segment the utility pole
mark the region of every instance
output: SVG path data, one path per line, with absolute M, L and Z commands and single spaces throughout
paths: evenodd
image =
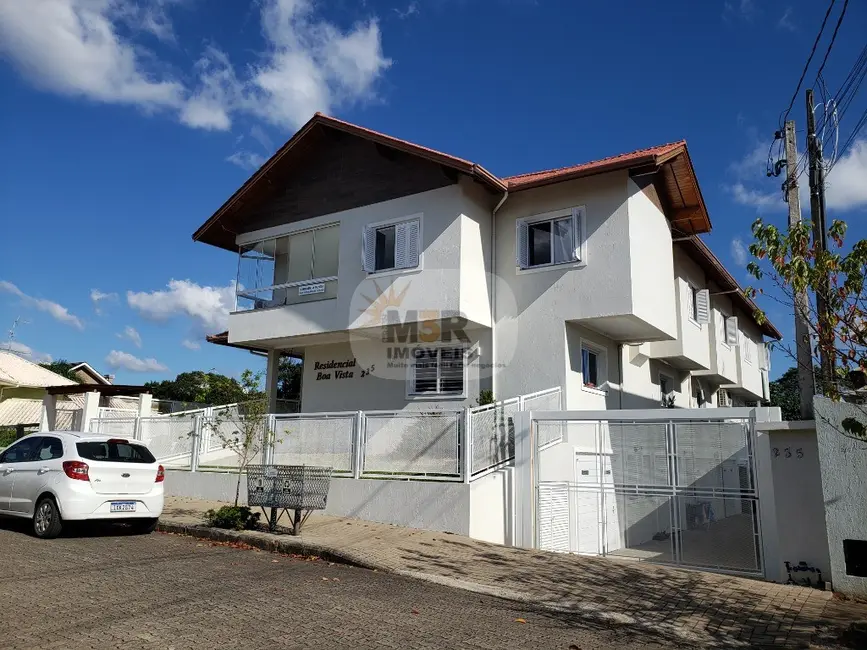
M 795 328 L 797 371 L 800 399 L 800 415 L 803 420 L 813 419 L 813 399 L 815 392 L 809 328 L 808 324 L 809 304 L 806 290 L 794 293 Z M 802 222 L 799 197 L 797 163 L 798 159 L 795 126 L 794 121 L 786 121 L 784 134 L 785 142 L 787 178 L 786 183 L 786 197 L 788 205 L 788 222 L 790 231 Z
M 809 161 L 809 181 L 811 214 L 813 234 L 813 248 L 817 259 L 827 249 L 825 217 L 825 199 L 824 172 L 821 143 L 816 134 L 813 89 L 806 90 L 807 136 L 807 150 Z M 834 361 L 827 351 L 833 344 L 833 334 L 827 309 L 827 297 L 831 284 L 825 275 L 817 286 L 816 302 L 820 360 L 820 372 L 822 393 L 826 394 L 833 380 L 834 370 Z

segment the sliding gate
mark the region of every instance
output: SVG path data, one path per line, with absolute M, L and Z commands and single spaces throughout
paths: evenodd
M 754 456 L 755 430 L 751 408 L 680 411 L 668 418 L 666 410 L 635 412 L 606 412 L 605 419 L 563 419 L 581 416 L 581 412 L 552 414 L 550 419 L 532 417 L 530 443 L 533 450 L 535 546 L 546 550 L 621 557 L 753 575 L 763 575 L 759 507 Z

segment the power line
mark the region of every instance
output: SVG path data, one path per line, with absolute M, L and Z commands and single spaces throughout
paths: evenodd
M 817 73 L 817 80 L 821 77 L 824 68 L 834 44 L 839 30 L 847 10 L 849 0 L 844 0 L 844 4 L 837 22 L 828 47 L 822 62 Z M 824 28 L 824 22 L 823 24 L 823 30 Z M 827 20 L 827 13 L 826 18 Z
M 787 108 L 781 116 L 779 128 L 782 132 L 784 123 L 788 118 L 790 112 L 799 93 L 815 53 L 836 0 L 831 0 L 823 20 L 818 34 L 817 35 L 806 63 L 802 72 L 797 86 L 794 92 Z

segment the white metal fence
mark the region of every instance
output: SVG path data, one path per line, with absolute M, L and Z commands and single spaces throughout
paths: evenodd
M 468 436 L 471 446 L 471 475 L 476 476 L 502 465 L 514 459 L 515 453 L 515 417 L 518 412 L 528 410 L 558 411 L 561 407 L 561 387 L 557 387 L 469 409 L 468 417 Z
M 461 412 L 401 412 L 372 412 L 365 415 L 362 475 L 398 474 L 461 478 Z
M 122 415 L 115 409 L 101 409 L 99 418 L 91 420 L 89 431 L 119 437 L 140 439 L 149 446 L 158 460 L 169 467 L 197 470 L 233 470 L 244 464 L 239 457 L 246 446 L 246 464 L 264 463 L 330 466 L 338 476 L 466 481 L 512 460 L 515 452 L 514 417 L 524 408 L 555 410 L 560 408 L 561 388 L 555 388 L 463 411 L 363 411 L 248 416 L 243 403 L 143 418 Z

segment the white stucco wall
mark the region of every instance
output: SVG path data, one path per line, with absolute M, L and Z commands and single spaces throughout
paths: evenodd
M 402 526 L 449 532 L 465 535 L 469 535 L 470 486 L 462 483 L 335 478 L 331 482 L 325 514 L 355 518 Z M 190 472 L 168 470 L 166 480 L 166 495 L 171 496 L 182 496 L 230 502 L 234 500 L 237 476 L 228 473 Z M 242 476 L 240 503 L 246 504 L 246 478 Z
M 388 368 L 388 351 L 393 348 L 392 344 L 374 340 L 354 339 L 350 342 L 309 346 L 304 349 L 301 411 L 307 413 L 329 411 L 362 410 L 401 410 L 405 408 L 420 410 L 457 410 L 476 403 L 481 385 L 488 386 L 487 378 L 480 384 L 480 365 L 490 363 L 489 330 L 468 330 L 467 334 L 471 338 L 470 353 L 467 359 L 466 384 L 466 396 L 461 398 L 444 398 L 432 399 L 407 396 L 407 370 L 401 367 Z M 355 360 L 356 366 L 340 369 L 326 369 L 321 366 L 332 361 L 345 362 Z M 396 360 L 401 365 L 409 364 L 409 360 Z M 364 371 L 374 367 L 373 371 L 363 377 Z M 342 370 L 340 379 L 337 373 Z
M 830 561 L 816 430 L 783 430 L 769 431 L 776 517 L 779 549 L 779 566 L 768 568 L 785 574 L 784 561 L 796 564 L 802 561 L 821 570 L 825 580 L 830 580 Z M 794 574 L 795 579 L 811 576 L 815 583 L 815 574 Z
M 473 538 L 500 544 L 510 545 L 514 544 L 514 500 L 513 467 L 506 467 L 473 480 L 470 484 L 470 512 L 469 535 Z
M 660 202 L 652 183 L 640 188 L 632 179 L 627 177 L 629 256 L 633 314 L 673 338 L 678 335 L 676 301 L 674 287 L 674 272 L 672 242 L 670 224 L 661 209 Z
M 741 312 L 738 316 L 738 323 L 742 336 L 752 341 L 752 361 L 747 361 L 743 345 L 739 346 L 738 353 L 742 362 L 741 367 L 742 371 L 741 386 L 749 395 L 757 400 L 763 398 L 763 389 L 762 372 L 760 368 L 760 349 L 763 338 L 759 328 L 748 315 Z
M 722 383 L 736 383 L 738 379 L 737 359 L 738 355 L 737 347 L 727 345 L 725 339 L 725 318 L 732 315 L 733 311 L 730 298 L 724 295 L 711 296 L 711 341 L 713 346 L 711 353 L 711 372 L 721 379 L 726 380 Z
M 390 290 L 402 295 L 400 310 L 437 310 L 471 314 L 480 324 L 490 326 L 490 307 L 484 277 L 487 252 L 484 242 L 477 241 L 487 233 L 482 214 L 491 212 L 484 202 L 485 197 L 472 189 L 465 189 L 463 182 L 434 190 L 237 236 L 240 243 L 272 237 L 331 223 L 340 223 L 338 295 L 334 298 L 269 309 L 234 313 L 229 318 L 229 342 L 280 340 L 295 336 L 369 327 L 372 321 L 379 321 L 363 297 L 373 298 Z M 421 214 L 421 255 L 419 268 L 373 274 L 368 274 L 362 270 L 362 232 L 366 225 Z M 460 277 L 464 272 L 474 281 L 462 284 Z M 461 251 L 464 243 L 472 247 L 467 251 Z
M 649 344 L 651 356 L 655 358 L 684 357 L 689 360 L 690 366 L 694 364 L 706 370 L 711 367 L 711 333 L 712 323 L 700 325 L 690 318 L 691 286 L 700 289 L 709 288 L 704 271 L 678 248 L 674 249 L 674 272 L 675 300 L 674 310 L 677 324 L 677 339 L 670 341 L 653 342 Z
M 864 505 L 864 496 L 867 492 L 867 442 L 854 440 L 843 433 L 842 422 L 846 417 L 852 417 L 862 423 L 867 422 L 864 407 L 843 403 L 835 403 L 826 398 L 816 397 L 814 401 L 820 464 L 833 587 L 835 591 L 867 596 L 867 577 L 852 576 L 846 573 L 843 540 L 867 540 L 867 509 Z

